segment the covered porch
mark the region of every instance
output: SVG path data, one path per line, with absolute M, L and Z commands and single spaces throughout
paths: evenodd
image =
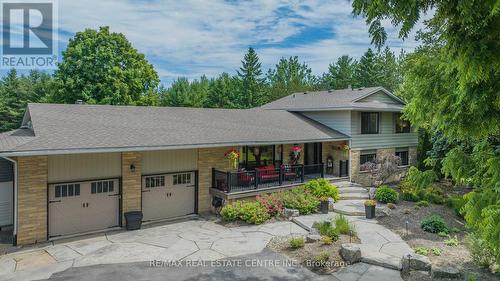
M 260 146 L 245 146 L 232 149 L 238 153 L 238 163 L 230 164 L 231 168 L 212 168 L 212 183 L 211 194 L 218 195 L 239 194 L 269 192 L 299 185 L 314 179 L 325 178 L 332 180 L 349 178 L 349 165 L 348 140 L 327 142 L 316 142 L 296 144 L 283 144 Z

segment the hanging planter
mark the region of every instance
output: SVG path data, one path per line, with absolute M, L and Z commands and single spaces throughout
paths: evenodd
M 229 160 L 229 166 L 233 169 L 237 169 L 240 155 L 239 151 L 238 151 L 234 149 L 227 151 L 223 156 Z
M 349 156 L 349 152 L 350 148 L 349 145 L 345 144 L 341 146 L 341 149 L 343 153 L 344 159 L 347 159 Z
M 300 159 L 300 153 L 302 150 L 302 148 L 298 146 L 295 146 L 290 149 L 290 159 L 292 164 L 297 164 L 299 159 Z

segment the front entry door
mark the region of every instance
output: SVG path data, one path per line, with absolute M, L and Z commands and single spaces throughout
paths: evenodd
M 184 172 L 183 173 L 156 175 L 143 177 L 142 190 L 142 209 L 145 221 L 173 218 L 195 213 L 195 176 L 194 172 Z
M 305 146 L 305 157 L 304 161 L 305 165 L 321 164 L 321 143 L 306 143 Z

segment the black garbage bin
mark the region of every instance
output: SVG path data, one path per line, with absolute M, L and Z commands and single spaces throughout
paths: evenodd
M 129 230 L 136 230 L 141 228 L 142 221 L 143 217 L 143 215 L 141 211 L 130 211 L 132 212 L 127 212 L 124 214 L 126 222 L 126 229 Z

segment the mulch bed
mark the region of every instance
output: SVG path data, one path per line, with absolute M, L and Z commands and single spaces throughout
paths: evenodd
M 465 221 L 460 217 L 456 215 L 452 209 L 444 205 L 439 205 L 431 204 L 427 207 L 418 207 L 415 202 L 400 201 L 397 205 L 395 209 L 391 210 L 388 216 L 377 218 L 378 222 L 400 235 L 412 248 L 421 247 L 430 248 L 435 247 L 439 248 L 443 251 L 439 257 L 430 253 L 428 256 L 433 265 L 445 265 L 459 268 L 466 274 L 465 279 L 469 276 L 475 276 L 477 280 L 499 280 L 498 278 L 484 269 L 478 267 L 472 263 L 466 237 L 468 233 L 465 227 Z M 461 231 L 457 233 L 450 232 L 450 236 L 454 238 L 455 234 L 460 242 L 459 246 L 446 246 L 443 241 L 449 238 L 441 237 L 436 234 L 426 232 L 421 229 L 421 222 L 425 217 L 435 214 L 441 216 L 444 220 L 450 229 L 456 228 Z M 441 186 L 446 194 L 461 195 L 467 192 L 467 189 L 461 188 L 452 189 L 450 186 Z M 407 280 L 414 280 L 406 275 Z
M 267 247 L 286 256 L 312 271 L 318 274 L 329 274 L 339 270 L 348 265 L 342 258 L 340 255 L 340 248 L 342 243 L 360 243 L 356 236 L 351 238 L 347 235 L 340 235 L 339 239 L 330 245 L 326 245 L 320 241 L 312 243 L 305 243 L 303 248 L 294 249 L 290 247 L 289 242 L 290 237 L 279 237 L 273 238 Z M 325 252 L 330 254 L 330 258 L 324 267 L 315 266 L 313 262 L 315 257 Z

